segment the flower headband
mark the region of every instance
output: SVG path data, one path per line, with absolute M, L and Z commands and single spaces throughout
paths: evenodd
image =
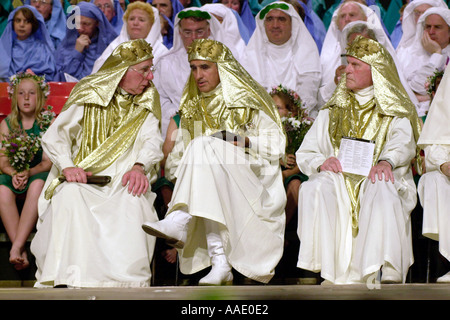
M 19 83 L 24 79 L 33 79 L 38 85 L 44 94 L 45 98 L 46 96 L 47 98 L 50 93 L 50 88 L 49 84 L 45 81 L 45 76 L 39 76 L 34 74 L 28 73 L 20 72 L 10 77 L 10 83 L 7 88 L 8 95 L 10 99 L 14 93 L 15 90 Z
M 272 95 L 274 95 L 278 93 L 283 93 L 288 95 L 294 103 L 295 106 L 299 109 L 303 108 L 302 107 L 302 102 L 300 96 L 294 91 L 285 87 L 280 84 L 276 87 L 273 87 L 271 92 L 269 93 Z

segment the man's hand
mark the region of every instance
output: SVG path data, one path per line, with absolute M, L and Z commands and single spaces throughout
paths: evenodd
M 450 177 L 450 162 L 446 162 L 444 163 L 440 166 L 440 168 L 441 172 L 448 177 Z
M 149 187 L 149 182 L 141 165 L 135 164 L 130 171 L 124 174 L 122 181 L 122 185 L 125 187 L 128 183 L 128 192 L 133 194 L 133 196 L 139 196 L 146 193 Z
M 383 178 L 383 174 L 384 174 L 385 180 L 386 182 L 390 180 L 393 184 L 394 182 L 394 175 L 392 169 L 392 167 L 389 162 L 383 160 L 378 162 L 378 164 L 372 167 L 369 174 L 369 178 L 371 179 L 372 183 L 375 183 L 377 175 L 380 182 Z
M 81 53 L 91 44 L 91 41 L 88 35 L 82 34 L 77 39 L 75 45 L 75 50 L 76 50 Z
M 342 172 L 342 167 L 339 160 L 335 157 L 331 157 L 327 159 L 326 159 L 324 163 L 319 167 L 319 171 L 331 171 L 337 173 Z
M 424 32 L 424 33 L 421 40 L 423 48 L 430 54 L 437 53 L 441 54 L 442 50 L 440 46 L 436 41 L 432 40 L 427 32 Z
M 92 172 L 88 172 L 84 171 L 84 169 L 77 167 L 70 167 L 63 169 L 62 173 L 65 177 L 67 182 L 87 183 L 87 178 L 88 176 L 92 176 Z

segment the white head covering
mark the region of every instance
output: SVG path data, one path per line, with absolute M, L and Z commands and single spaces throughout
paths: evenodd
M 320 60 L 317 45 L 297 12 L 292 5 L 281 1 L 277 1 L 270 4 L 261 10 L 256 17 L 256 28 L 247 45 L 245 61 L 244 66 L 252 76 L 256 80 L 269 91 L 273 87 L 281 84 L 286 87 L 293 90 L 299 95 L 309 111 L 317 106 L 317 91 L 320 80 Z M 264 20 L 260 18 L 261 13 L 269 6 L 275 4 L 283 4 L 288 6 L 289 10 L 277 9 L 286 13 L 291 17 L 292 25 L 291 38 L 285 43 L 281 45 L 276 45 L 270 42 L 266 34 L 264 26 Z
M 209 3 L 202 6 L 201 8 L 206 11 L 214 15 L 221 17 L 223 20 L 221 23 L 222 33 L 225 38 L 223 43 L 231 50 L 234 56 L 237 60 L 241 62 L 243 56 L 244 56 L 246 44 L 242 38 L 239 29 L 238 22 L 235 16 L 230 8 L 220 3 Z
M 425 123 L 418 141 L 418 145 L 424 149 L 426 145 L 441 144 L 450 145 L 450 103 L 449 105 L 450 97 L 450 68 L 446 68 L 446 71 L 440 83 L 430 107 Z
M 403 13 L 402 24 L 402 37 L 396 49 L 398 58 L 403 62 L 403 55 L 405 54 L 405 50 L 411 45 L 413 44 L 416 33 L 416 23 L 414 13 L 415 8 L 423 4 L 428 4 L 433 7 L 448 8 L 447 4 L 442 0 L 414 0 L 409 3 L 405 8 Z
M 423 48 L 421 40 L 423 36 L 425 19 L 432 14 L 436 14 L 442 17 L 450 28 L 450 9 L 446 8 L 446 9 L 435 7 L 433 7 L 426 10 L 424 14 L 422 14 L 417 23 L 416 32 L 413 43 L 411 45 L 412 50 L 410 54 L 413 54 L 411 61 L 411 67 L 414 65 L 419 65 L 417 58 L 424 59 L 423 57 L 429 57 L 429 53 Z
M 154 59 L 153 64 L 155 65 L 159 58 L 167 52 L 168 50 L 163 43 L 163 39 L 161 33 L 161 26 L 159 13 L 156 8 L 152 7 L 154 15 L 154 21 L 152 26 L 145 40 L 152 46 Z M 106 60 L 118 45 L 124 42 L 131 40 L 127 30 L 127 21 L 124 21 L 119 36 L 112 41 L 104 51 L 100 57 L 95 61 L 92 73 L 97 72 Z
M 345 52 L 347 47 L 347 38 L 349 33 L 354 26 L 361 25 L 365 25 L 374 32 L 377 41 L 387 49 L 392 57 L 397 67 L 397 71 L 399 75 L 400 80 L 406 91 L 409 97 L 417 109 L 418 109 L 419 102 L 416 96 L 410 87 L 402 71 L 396 55 L 395 49 L 383 29 L 372 29 L 366 21 L 353 21 L 346 25 L 342 31 L 341 38 L 341 48 L 342 52 Z
M 339 11 L 342 5 L 349 3 L 354 3 L 362 8 L 367 18 L 367 23 L 368 27 L 376 32 L 377 36 L 382 34 L 384 34 L 383 38 L 387 41 L 389 38 L 384 31 L 383 26 L 377 14 L 370 8 L 360 3 L 348 1 L 343 3 L 337 8 L 333 14 L 332 20 L 328 29 L 323 45 L 320 58 L 322 70 L 322 76 L 319 93 L 319 103 L 326 103 L 331 97 L 336 87 L 334 80 L 336 68 L 343 64 L 342 63 L 341 54 L 343 53 L 341 47 L 341 37 L 342 33 L 337 26 L 337 19 Z

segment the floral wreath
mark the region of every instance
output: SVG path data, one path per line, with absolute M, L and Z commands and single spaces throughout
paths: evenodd
M 296 92 L 292 90 L 287 88 L 280 84 L 280 85 L 277 86 L 272 88 L 272 91 L 269 93 L 272 95 L 279 93 L 283 93 L 288 95 L 292 100 L 294 103 L 294 104 L 299 110 L 303 108 L 303 104 L 300 97 Z
M 18 85 L 23 79 L 34 79 L 44 94 L 45 98 L 46 96 L 47 98 L 50 93 L 50 88 L 49 84 L 45 81 L 45 74 L 44 76 L 40 76 L 30 73 L 22 72 L 20 72 L 10 77 L 10 83 L 7 88 L 8 95 L 11 100 L 13 94 L 14 94 L 15 89 Z
M 433 92 L 435 92 L 437 88 L 436 87 L 436 82 L 437 78 L 442 77 L 444 74 L 444 70 L 442 70 L 436 69 L 432 75 L 428 77 L 427 76 L 427 80 L 425 84 L 425 87 L 427 94 L 431 96 Z

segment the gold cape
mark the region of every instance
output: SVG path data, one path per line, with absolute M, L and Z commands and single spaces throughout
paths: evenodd
M 386 141 L 389 125 L 394 117 L 405 117 L 409 119 L 414 133 L 415 140 L 417 143 L 421 129 L 421 125 L 415 108 L 399 79 L 396 66 L 389 52 L 380 44 L 373 40 L 358 36 L 347 49 L 347 55 L 358 59 L 370 65 L 374 91 L 374 98 L 361 107 L 352 92 L 346 88 L 346 77 L 343 76 L 331 98 L 323 107 L 330 109 L 329 116 L 329 135 L 337 157 L 342 137 L 351 137 L 376 141 L 372 166 L 377 163 Z M 359 209 L 359 188 L 366 177 L 347 173 L 343 173 L 346 185 L 352 204 L 352 225 L 355 235 L 358 231 Z M 418 156 L 420 148 L 416 150 Z
M 255 81 L 233 56 L 230 50 L 220 42 L 208 39 L 196 39 L 188 49 L 188 60 L 206 60 L 217 64 L 220 80 L 220 85 L 206 95 L 198 90 L 192 72 L 185 86 L 180 104 L 180 127 L 190 132 L 190 137 L 183 137 L 186 146 L 196 135 L 207 133 L 211 134 L 217 131 L 224 130 L 242 134 L 246 126 L 250 125 L 256 110 L 266 113 L 278 126 L 284 132 L 280 117 L 273 100 L 261 85 Z
M 128 94 L 118 86 L 129 67 L 152 58 L 152 47 L 144 40 L 140 39 L 122 43 L 116 48 L 97 73 L 85 77 L 75 86 L 63 108 L 63 112 L 73 105 L 84 107 L 82 136 L 79 151 L 74 160 L 75 165 L 95 174 L 108 167 L 131 146 L 150 111 L 160 120 L 161 112 L 158 92 L 153 84 L 141 94 L 137 95 Z M 45 192 L 45 197 L 48 201 L 52 196 L 55 189 L 60 183 L 58 176 L 50 185 Z

